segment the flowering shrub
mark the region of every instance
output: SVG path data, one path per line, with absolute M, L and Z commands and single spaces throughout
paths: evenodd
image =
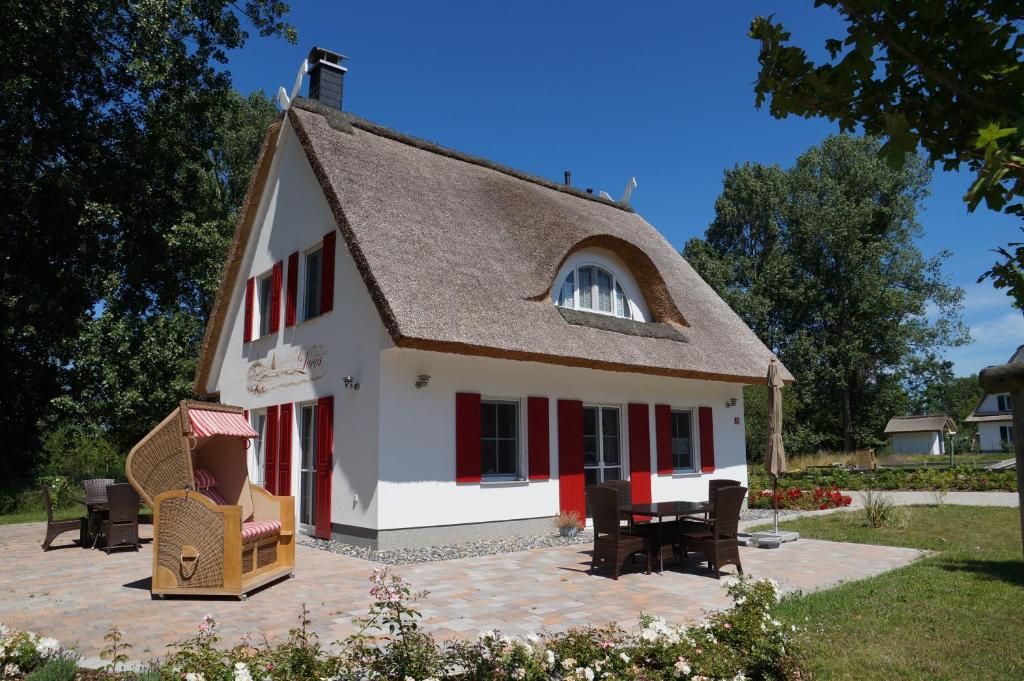
M 816 487 L 812 490 L 806 491 L 798 487 L 779 488 L 774 495 L 779 509 L 821 510 L 849 506 L 852 502 L 852 497 L 841 493 L 839 487 L 834 485 L 830 487 Z M 756 488 L 752 488 L 749 493 L 748 507 L 753 508 L 773 508 L 773 494 L 771 489 L 762 489 L 759 493 Z
M 337 651 L 323 648 L 310 628 L 305 609 L 297 627 L 280 644 L 243 642 L 231 649 L 219 647 L 215 620 L 207 614 L 194 635 L 176 645 L 173 654 L 141 676 L 168 681 L 279 681 L 314 678 L 323 681 L 441 681 L 551 681 L 784 680 L 801 678 L 794 650 L 795 627 L 788 627 L 772 617 L 773 608 L 782 596 L 778 586 L 769 580 L 725 580 L 733 605 L 729 610 L 710 614 L 700 626 L 673 626 L 658 618 L 641 615 L 638 629 L 630 633 L 616 626 L 574 629 L 563 633 L 512 638 L 497 631 L 482 631 L 475 641 L 436 642 L 419 628 L 416 604 L 426 593 L 415 593 L 404 580 L 379 567 L 371 576 L 372 605 L 367 616 L 358 620 L 359 631 L 337 644 Z M 55 641 L 40 646 L 46 650 L 60 650 Z M 126 678 L 110 672 L 109 679 Z
M 68 655 L 61 648 L 57 640 L 31 632 L 15 632 L 0 623 L 0 678 L 17 678 L 21 675 L 30 673 L 41 666 L 48 660 Z

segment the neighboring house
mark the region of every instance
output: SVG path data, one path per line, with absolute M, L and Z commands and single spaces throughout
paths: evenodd
M 657 231 L 625 205 L 386 129 L 340 110 L 342 69 L 331 52 L 311 53 L 310 99 L 298 98 L 268 132 L 245 202 L 205 336 L 195 384 L 196 393 L 245 407 L 260 437 L 252 446 L 252 477 L 278 493 L 297 496 L 298 528 L 307 533 L 382 547 L 421 545 L 551 529 L 550 520 L 560 509 L 585 514 L 584 485 L 630 478 L 635 500 L 705 499 L 710 478 L 746 479 L 742 385 L 763 382 L 773 354 Z
M 964 422 L 977 423 L 979 447 L 981 452 L 997 452 L 1012 451 L 1013 446 L 1012 399 L 1011 394 L 986 394 L 972 413 L 966 418 Z M 1021 345 L 1010 358 L 1009 363 L 1019 363 L 1024 362 L 1024 345 Z
M 954 421 L 949 416 L 940 415 L 936 416 L 914 416 L 892 417 L 887 424 L 884 433 L 889 435 L 891 452 L 895 454 L 925 454 L 940 455 L 945 453 L 944 434 L 954 435 L 957 431 Z

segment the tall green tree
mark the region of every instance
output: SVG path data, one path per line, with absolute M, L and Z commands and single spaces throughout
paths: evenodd
M 859 130 L 888 138 L 881 150 L 894 165 L 902 162 L 906 154 L 923 147 L 930 162 L 951 171 L 965 165 L 976 177 L 964 198 L 971 211 L 984 200 L 988 207 L 1024 217 L 1024 4 L 1016 0 L 921 0 L 914 2 L 892 2 L 888 0 L 815 0 L 815 6 L 833 8 L 846 22 L 846 36 L 825 40 L 829 59 L 819 65 L 810 60 L 805 50 L 789 43 L 791 33 L 771 17 L 755 17 L 749 35 L 760 42 L 760 70 L 755 87 L 757 106 L 769 102 L 770 113 L 777 118 L 822 116 L 838 122 L 841 131 Z M 1024 311 L 1024 249 L 1013 244 L 999 251 L 1001 259 L 983 276 L 1007 291 Z
M 905 381 L 937 365 L 942 348 L 964 342 L 968 336 L 959 316 L 963 291 L 949 286 L 940 268 L 948 252 L 926 260 L 913 242 L 922 232 L 915 215 L 931 176 L 923 161 L 915 156 L 895 170 L 878 157 L 879 140 L 842 135 L 831 137 L 801 155 L 791 169 L 748 164 L 726 171 L 714 218 L 703 239 L 691 239 L 683 255 L 785 362 L 798 380 L 793 388 L 797 428 L 788 443 L 796 451 L 878 444 L 886 418 L 909 407 Z
M 38 421 L 46 415 L 53 399 L 80 387 L 69 380 L 83 371 L 99 317 L 109 317 L 105 327 L 134 336 L 135 345 L 149 330 L 178 338 L 186 338 L 202 316 L 207 294 L 195 285 L 180 253 L 186 239 L 216 241 L 218 237 L 204 236 L 194 226 L 223 221 L 237 195 L 215 152 L 224 119 L 238 106 L 225 65 L 228 52 L 244 45 L 251 30 L 294 40 L 294 31 L 282 21 L 288 7 L 277 0 L 202 0 L 141 3 L 122 0 L 74 0 L 49 4 L 12 0 L 0 14 L 0 192 L 5 196 L 0 208 L 0 372 L 5 376 L 0 438 L 5 444 L 5 456 L 0 458 L 0 484 L 13 485 L 32 473 L 39 448 Z M 224 192 L 215 203 L 203 183 L 215 176 Z M 139 368 L 152 368 L 160 358 L 139 357 Z

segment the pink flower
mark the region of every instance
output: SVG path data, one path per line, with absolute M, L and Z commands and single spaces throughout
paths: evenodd
M 601 641 L 599 645 L 602 649 L 606 649 L 610 648 L 614 646 L 614 643 L 610 640 L 606 639 Z
M 729 622 L 725 622 L 723 625 L 724 628 L 727 629 L 727 630 L 732 628 L 732 626 Z

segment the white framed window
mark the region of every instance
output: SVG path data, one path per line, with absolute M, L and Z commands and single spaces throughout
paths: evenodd
M 271 313 L 273 282 L 273 276 L 271 272 L 258 278 L 256 284 L 257 301 L 258 329 L 257 337 L 268 335 Z
M 266 449 L 266 424 L 267 420 L 265 411 L 254 411 L 250 413 L 250 422 L 257 435 L 252 441 L 252 477 L 255 484 L 261 487 L 265 487 Z
M 565 275 L 558 289 L 555 299 L 556 304 L 562 307 L 576 309 L 629 319 L 634 319 L 633 306 L 622 285 L 610 271 L 596 264 L 583 264 L 572 269 Z
M 623 457 L 621 418 L 621 410 L 619 406 L 583 405 L 583 446 L 584 486 L 590 486 L 611 481 L 625 479 L 625 467 Z
M 483 481 L 512 480 L 523 479 L 521 463 L 520 428 L 520 402 L 515 400 L 483 399 L 481 403 L 481 472 Z
M 1014 441 L 1014 431 L 1013 426 L 999 426 L 1000 442 L 1009 445 L 1013 445 Z
M 1013 408 L 1012 396 L 1007 394 L 1002 395 L 997 395 L 997 405 L 998 411 L 1011 411 Z
M 316 403 L 298 405 L 299 447 L 299 523 L 308 531 L 315 526 L 316 512 L 316 469 L 317 423 L 318 411 Z
M 694 454 L 695 444 L 693 424 L 693 409 L 672 409 L 671 414 L 671 439 L 673 470 L 677 473 L 688 473 L 697 471 Z
M 322 244 L 318 244 L 304 253 L 303 307 L 301 320 L 305 321 L 321 315 L 321 296 L 323 273 L 323 253 Z

